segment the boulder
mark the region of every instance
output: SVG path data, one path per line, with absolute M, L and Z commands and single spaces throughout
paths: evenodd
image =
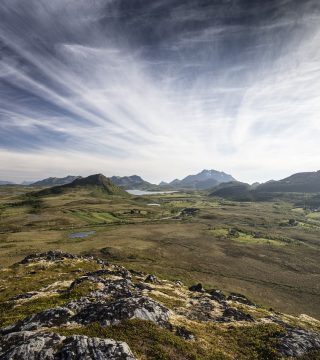
M 249 314 L 247 314 L 235 308 L 229 307 L 227 307 L 224 311 L 222 317 L 218 320 L 222 322 L 239 321 L 254 321 L 253 317 Z
M 198 283 L 198 284 L 190 286 L 189 289 L 190 291 L 197 292 L 203 292 L 205 291 L 201 283 Z
M 295 328 L 287 327 L 286 335 L 280 338 L 280 343 L 279 350 L 282 355 L 288 357 L 292 357 L 296 358 L 315 351 L 320 350 L 320 334 L 310 331 Z
M 206 290 L 206 293 L 210 294 L 211 299 L 212 299 L 220 303 L 225 303 L 226 299 L 226 296 L 219 290 L 213 289 L 209 289 L 211 290 Z
M 36 330 L 40 328 L 47 327 L 59 326 L 67 324 L 70 320 L 74 313 L 70 309 L 63 307 L 57 307 L 55 308 L 49 309 L 32 315 L 22 320 L 20 320 L 13 325 L 0 330 L 0 335 L 4 335 L 10 333 L 19 331 L 23 331 Z
M 19 360 L 23 359 L 38 360 L 99 360 L 133 360 L 135 359 L 130 349 L 126 343 L 108 339 L 92 338 L 85 336 L 71 336 L 67 337 L 52 333 L 26 332 L 11 333 L 0 339 L 0 360 Z
M 251 306 L 256 306 L 256 304 L 254 303 L 246 297 L 244 295 L 236 293 L 231 293 L 227 298 L 227 300 L 233 301 L 239 303 Z
M 144 281 L 144 282 L 148 283 L 152 283 L 156 284 L 160 283 L 158 279 L 155 275 L 151 274 L 149 274 Z
M 76 255 L 71 254 L 60 251 L 49 251 L 47 252 L 41 253 L 37 253 L 26 256 L 26 257 L 19 263 L 24 264 L 32 262 L 37 262 L 41 260 L 50 261 L 54 261 L 68 259 L 76 259 L 80 258 Z
M 188 330 L 184 327 L 176 327 L 175 335 L 176 333 L 176 335 L 181 337 L 185 339 L 186 340 L 194 340 L 195 337 L 194 336 L 192 332 Z
M 157 302 L 147 297 L 137 296 L 136 297 L 126 298 L 122 298 L 110 303 L 102 303 L 96 302 L 89 304 L 76 314 L 72 319 L 74 322 L 82 324 L 88 324 L 97 322 L 104 326 L 118 323 L 123 320 L 138 319 L 151 321 L 161 326 L 168 327 L 169 314 L 169 310 Z

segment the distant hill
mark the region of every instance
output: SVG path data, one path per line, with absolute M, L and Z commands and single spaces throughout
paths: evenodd
M 15 183 L 8 181 L 0 180 L 0 186 L 3 185 L 14 185 Z
M 295 201 L 305 193 L 313 194 L 316 193 L 320 193 L 320 171 L 315 172 L 306 172 L 294 174 L 284 179 L 277 181 L 272 180 L 262 184 L 258 184 L 256 183 L 252 185 L 238 182 L 232 182 L 216 186 L 212 191 L 210 195 L 217 196 L 227 199 L 237 201 L 265 201 L 272 200 L 275 198 L 279 198 Z M 309 199 L 311 205 L 315 206 L 319 203 L 318 198 Z
M 45 179 L 34 182 L 28 185 L 35 186 L 43 186 L 50 187 L 54 186 L 63 185 L 71 183 L 75 180 L 82 177 L 78 176 L 72 176 L 70 175 L 63 178 L 54 177 L 50 177 Z
M 233 182 L 223 183 L 215 187 L 210 195 L 211 196 L 215 196 L 220 197 L 231 200 L 244 201 L 249 201 L 253 200 L 254 196 L 253 191 L 252 193 L 252 188 L 249 184 L 236 181 L 231 181 Z
M 110 180 L 116 185 L 125 189 L 132 189 L 147 190 L 153 188 L 155 188 L 157 185 L 152 184 L 142 179 L 140 176 L 136 175 L 131 175 L 133 176 L 124 176 L 122 177 L 118 176 L 114 176 L 110 177 Z
M 320 170 L 315 172 L 303 172 L 294 174 L 288 177 L 278 181 L 270 181 L 266 183 L 259 185 L 256 189 L 256 191 L 261 192 L 290 192 L 309 193 L 313 193 L 320 192 Z
M 21 185 L 26 186 L 28 186 L 34 183 L 34 181 L 23 181 L 21 184 Z
M 84 178 L 78 177 L 71 183 L 66 184 L 45 189 L 32 193 L 32 195 L 37 196 L 42 196 L 59 194 L 72 189 L 89 187 L 87 188 L 96 188 L 100 189 L 105 193 L 109 195 L 115 195 L 130 196 L 125 190 L 120 187 L 116 185 L 108 178 L 101 174 L 95 174 Z
M 200 190 L 205 189 L 209 189 L 219 184 L 233 181 L 237 181 L 230 175 L 216 170 L 204 170 L 199 173 L 194 175 L 190 175 L 181 180 L 176 179 L 169 183 L 169 185 L 175 188 L 192 189 L 198 189 Z

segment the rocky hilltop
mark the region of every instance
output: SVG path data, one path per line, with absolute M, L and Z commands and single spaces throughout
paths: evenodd
M 294 317 L 264 309 L 240 294 L 231 294 L 227 296 L 217 289 L 205 289 L 200 283 L 187 288 L 179 280 L 173 281 L 159 279 L 154 275 L 128 269 L 88 256 L 80 256 L 54 251 L 31 255 L 9 268 L 0 270 L 0 360 L 29 359 L 42 359 L 46 360 L 67 359 L 197 359 L 276 359 L 289 358 L 316 359 L 320 350 L 320 322 L 305 315 Z

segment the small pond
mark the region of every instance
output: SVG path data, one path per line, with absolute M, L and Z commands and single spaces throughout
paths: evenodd
M 84 238 L 89 236 L 95 234 L 96 231 L 84 231 L 86 232 L 81 232 L 69 234 L 68 237 L 71 238 Z

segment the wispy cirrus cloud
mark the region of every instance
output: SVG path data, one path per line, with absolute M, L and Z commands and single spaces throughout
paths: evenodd
M 101 171 L 108 175 L 139 173 L 153 181 L 172 178 L 205 168 L 216 168 L 231 172 L 241 180 L 250 181 L 281 177 L 295 171 L 317 169 L 319 163 L 320 103 L 320 10 L 316 0 L 300 1 L 290 0 L 261 2 L 258 7 L 247 0 L 224 1 L 176 1 L 162 0 L 144 3 L 134 0 L 55 1 L 50 3 L 44 0 L 3 0 L 0 6 L 0 160 L 3 166 L 0 177 L 12 180 L 35 179 L 46 175 L 83 174 Z

